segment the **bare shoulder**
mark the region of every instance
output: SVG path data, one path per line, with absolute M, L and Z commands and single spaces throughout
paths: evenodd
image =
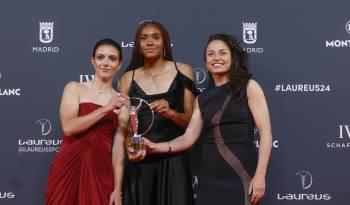
M 263 91 L 261 87 L 258 82 L 252 79 L 250 79 L 247 84 L 247 94 L 248 98 L 264 95 L 263 92 Z
M 125 81 L 123 82 L 127 81 L 131 81 L 133 70 L 131 70 L 126 72 L 121 76 L 120 81 Z
M 129 71 L 128 71 L 123 74 L 119 80 L 117 84 L 117 90 L 122 93 L 125 94 L 129 93 L 128 92 L 128 90 L 130 86 L 132 78 L 133 70 Z
M 194 79 L 192 67 L 190 65 L 183 63 L 179 62 L 176 62 L 177 68 L 178 66 L 179 71 L 187 77 L 193 80 Z
M 124 86 L 128 86 L 130 83 L 132 79 L 133 70 L 129 71 L 128 71 L 123 74 L 120 79 L 119 82 L 120 85 L 119 86 L 123 85 Z
M 67 92 L 73 93 L 74 92 L 78 93 L 83 87 L 83 85 L 79 83 L 74 81 L 72 81 L 68 82 L 65 86 L 64 91 Z

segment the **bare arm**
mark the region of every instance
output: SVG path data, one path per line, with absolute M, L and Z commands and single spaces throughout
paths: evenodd
M 261 88 L 257 82 L 253 80 L 249 80 L 247 87 L 248 103 L 254 119 L 257 128 L 259 132 L 260 137 L 258 162 L 254 177 L 252 179 L 249 188 L 248 193 L 252 195 L 251 200 L 252 204 L 257 204 L 265 194 L 265 180 L 266 172 L 271 151 L 272 140 L 271 127 L 269 113 L 267 103 L 263 92 Z
M 266 100 L 263 92 L 261 88 L 257 82 L 251 79 L 248 83 L 247 89 L 248 101 L 249 107 L 252 113 L 254 120 L 260 136 L 258 166 L 257 164 L 256 174 L 261 174 L 259 175 L 265 176 L 270 155 L 272 142 L 272 137 L 270 120 L 268 108 Z
M 93 112 L 83 116 L 78 116 L 79 102 L 79 93 L 81 88 L 79 84 L 75 82 L 71 82 L 66 85 L 64 90 L 61 102 L 60 111 L 60 117 L 63 131 L 65 136 L 71 136 L 78 133 L 83 131 L 89 128 L 109 112 L 114 109 L 121 106 L 122 97 L 117 97 L 115 92 L 115 94 L 107 105 L 101 107 Z
M 170 151 L 171 151 L 171 153 L 181 152 L 188 149 L 192 147 L 192 146 L 198 138 L 200 136 L 203 125 L 203 121 L 202 117 L 201 112 L 198 105 L 198 100 L 196 99 L 195 101 L 194 110 L 190 121 L 185 133 L 183 135 L 176 138 L 168 142 L 156 143 L 150 142 L 149 140 L 145 139 L 145 146 L 149 148 L 148 152 L 153 153 L 166 153 Z
M 124 160 L 125 156 L 124 155 L 125 151 L 124 147 L 125 139 L 127 132 L 127 128 L 128 124 L 129 114 L 126 108 L 124 107 L 123 107 L 118 117 L 118 125 L 114 139 L 114 141 L 112 151 L 112 160 L 114 171 L 114 191 L 118 194 L 120 194 L 122 190 L 121 189 L 124 170 Z
M 129 89 L 131 84 L 132 76 L 132 72 L 134 71 L 129 71 L 125 73 L 121 76 L 121 77 L 118 83 L 118 85 L 117 90 L 121 93 L 126 96 L 129 96 Z
M 186 127 L 190 121 L 193 110 L 193 105 L 195 98 L 191 90 L 191 88 L 186 87 L 184 91 L 184 112 L 182 113 L 176 111 L 171 109 L 167 106 L 163 109 L 157 110 L 157 111 L 170 119 L 174 122 L 179 126 L 184 127 Z M 180 72 L 192 80 L 194 80 L 192 69 L 189 65 L 185 64 L 178 64 L 179 72 Z M 152 108 L 157 107 L 156 105 L 159 101 L 156 101 L 152 103 L 151 102 Z M 159 100 L 160 102 L 158 103 L 165 103 L 160 101 L 162 101 L 163 100 Z

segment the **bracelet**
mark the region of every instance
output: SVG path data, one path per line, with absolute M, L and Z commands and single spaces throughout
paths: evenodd
M 168 143 L 168 152 L 166 153 L 171 153 L 171 150 L 172 148 L 169 141 Z

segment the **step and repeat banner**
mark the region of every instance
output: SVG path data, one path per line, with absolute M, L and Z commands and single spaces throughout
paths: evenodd
M 102 38 L 112 38 L 121 44 L 125 57 L 122 72 L 129 62 L 134 44 L 133 39 L 137 28 L 140 22 L 147 19 L 159 21 L 167 28 L 170 34 L 175 60 L 192 65 L 198 88 L 202 91 L 206 89 L 207 75 L 203 57 L 204 46 L 209 35 L 215 33 L 229 33 L 241 40 L 241 44 L 250 55 L 250 70 L 263 88 L 269 105 L 274 138 L 270 163 L 266 180 L 267 190 L 261 205 L 307 205 L 311 204 L 344 205 L 349 204 L 350 167 L 349 163 L 350 145 L 350 68 L 350 1 L 287 0 L 249 1 L 216 0 L 192 1 L 177 0 L 171 1 L 154 0 L 144 1 L 92 0 L 60 1 L 56 0 L 34 1 L 4 0 L 0 4 L 0 137 L 0 205 L 39 205 L 44 203 L 44 193 L 49 167 L 54 155 L 58 152 L 62 137 L 58 111 L 62 92 L 65 84 L 70 81 L 85 82 L 93 78 L 93 68 L 89 61 L 95 42 Z M 201 140 L 199 141 L 191 153 L 193 169 L 193 186 L 196 198 L 200 197 L 198 190 Z M 259 136 L 256 132 L 256 146 L 259 147 Z M 232 204 L 228 200 L 225 204 Z

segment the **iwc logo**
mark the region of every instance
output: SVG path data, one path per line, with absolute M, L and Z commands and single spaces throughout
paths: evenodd
M 39 22 L 39 41 L 44 44 L 49 44 L 53 42 L 54 38 L 54 22 Z M 60 50 L 58 46 L 33 46 L 32 48 L 32 52 L 39 53 L 56 53 Z
M 94 75 L 82 74 L 80 75 L 79 76 L 79 82 L 81 83 L 91 81 L 93 79 L 94 79 L 95 76 Z
M 313 183 L 313 178 L 310 172 L 305 170 L 301 170 L 301 171 L 296 172 L 295 176 L 297 176 L 300 180 L 301 187 L 303 191 L 308 193 L 278 193 L 277 196 L 277 200 L 298 201 L 327 201 L 332 199 L 332 198 L 331 194 L 327 193 L 313 193 L 309 190 Z
M 243 40 L 245 44 L 251 45 L 256 43 L 258 39 L 258 28 L 257 30 L 258 23 L 256 22 L 243 22 L 242 25 L 242 32 Z M 244 50 L 248 53 L 263 53 L 263 48 L 251 47 L 245 47 Z
M 326 142 L 326 147 L 327 149 L 338 150 L 346 150 L 350 149 L 350 126 L 347 124 L 339 124 L 338 127 L 338 139 L 336 142 L 335 140 L 333 141 Z

